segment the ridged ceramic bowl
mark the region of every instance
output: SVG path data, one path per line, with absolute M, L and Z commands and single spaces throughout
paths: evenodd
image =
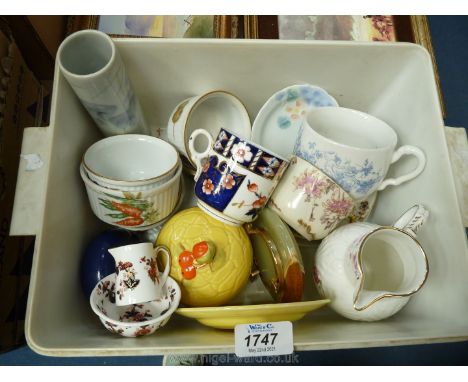
M 88 179 L 98 186 L 107 189 L 117 191 L 125 192 L 129 192 L 133 193 L 143 191 L 150 191 L 159 188 L 174 178 L 174 176 L 178 173 L 179 167 L 183 167 L 181 160 L 173 173 L 171 171 L 171 176 L 154 182 L 145 184 L 128 186 L 120 185 L 118 186 L 110 184 L 108 185 L 103 185 L 97 182 L 90 172 L 86 170 L 86 168 L 82 162 L 81 166 L 84 172 Z
M 182 172 L 182 166 L 179 166 L 175 175 L 167 182 L 151 189 L 132 192 L 116 190 L 103 187 L 90 180 L 85 171 L 83 164 L 80 167 L 80 175 L 85 184 L 90 204 L 95 215 L 101 220 L 111 225 L 135 231 L 151 229 L 171 214 L 174 210 L 178 202 L 180 195 L 181 176 Z
M 159 186 L 172 179 L 181 165 L 181 161 L 176 149 L 169 143 L 161 139 L 152 136 L 133 134 L 127 134 L 109 137 L 96 142 L 87 149 L 82 160 L 82 164 L 89 178 L 100 186 L 123 191 L 141 191 Z

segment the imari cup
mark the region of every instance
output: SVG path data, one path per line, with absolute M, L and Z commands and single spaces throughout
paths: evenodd
M 239 137 L 225 129 L 221 129 L 214 144 L 210 134 L 201 128 L 193 132 L 189 141 L 189 148 L 192 159 L 197 166 L 195 190 L 198 206 L 203 210 L 215 218 L 231 225 L 241 225 L 255 220 L 259 212 L 264 208 L 288 165 L 289 161 L 259 146 Z M 203 151 L 199 151 L 200 143 L 195 141 L 199 135 L 203 135 L 208 141 L 208 147 Z

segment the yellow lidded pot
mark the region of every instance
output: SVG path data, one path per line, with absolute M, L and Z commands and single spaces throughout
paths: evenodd
M 210 306 L 218 306 L 226 304 L 242 290 L 247 282 L 251 271 L 253 256 L 252 247 L 248 236 L 243 227 L 227 225 L 215 219 L 202 211 L 197 206 L 182 211 L 173 216 L 163 227 L 157 239 L 156 245 L 165 245 L 171 252 L 171 265 L 170 276 L 176 280 L 181 288 L 182 294 L 181 302 L 186 305 L 195 307 Z

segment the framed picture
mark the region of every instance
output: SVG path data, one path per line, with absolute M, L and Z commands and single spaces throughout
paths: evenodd
M 239 27 L 239 16 L 193 15 L 172 15 L 162 16 L 158 15 L 146 16 L 131 15 L 123 16 L 68 16 L 67 34 L 84 29 L 95 29 L 100 30 L 114 37 L 143 37 L 166 38 L 238 38 Z
M 293 16 L 261 15 L 225 15 L 189 16 L 185 15 L 153 16 L 68 16 L 67 34 L 83 29 L 97 29 L 116 37 L 193 38 L 235 38 L 258 39 L 332 40 L 369 41 L 399 41 L 416 43 L 425 47 L 430 54 L 432 59 L 442 112 L 445 118 L 445 110 L 428 23 L 426 16 L 363 15 L 330 15 L 308 16 L 303 15 Z
M 383 16 L 364 16 L 244 16 L 240 21 L 243 27 L 244 38 L 261 39 L 284 39 L 307 40 L 340 40 L 363 41 L 397 41 L 417 43 L 426 48 L 430 54 L 432 59 L 442 112 L 445 118 L 445 109 L 440 84 L 435 57 L 432 45 L 430 32 L 426 16 L 395 16 L 391 15 Z

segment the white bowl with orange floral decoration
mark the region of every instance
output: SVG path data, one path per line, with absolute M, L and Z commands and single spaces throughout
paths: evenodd
M 82 179 L 85 184 L 91 209 L 98 218 L 104 222 L 114 226 L 136 231 L 147 230 L 153 228 L 169 216 L 176 208 L 181 197 L 181 182 L 182 166 L 179 166 L 174 176 L 168 181 L 164 183 L 147 190 L 133 191 L 125 191 L 106 188 L 97 184 L 88 177 L 83 165 L 80 165 L 80 174 Z
M 90 297 L 90 304 L 93 311 L 98 317 L 106 329 L 112 333 L 127 337 L 139 337 L 153 334 L 157 330 L 165 326 L 179 305 L 181 297 L 181 291 L 176 281 L 169 276 L 165 285 L 165 294 L 160 299 L 144 303 L 121 306 L 115 305 L 115 272 L 100 281 L 93 290 Z

